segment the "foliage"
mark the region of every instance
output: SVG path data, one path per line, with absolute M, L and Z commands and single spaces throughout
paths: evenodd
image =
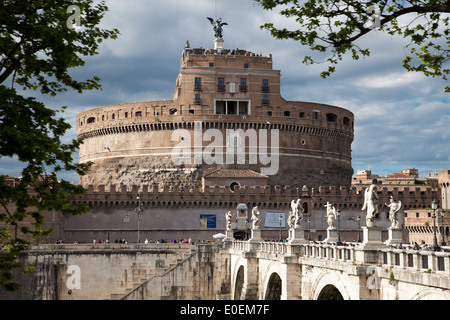
M 96 55 L 101 42 L 106 39 L 115 39 L 119 33 L 117 29 L 109 30 L 100 29 L 98 25 L 108 9 L 103 2 L 95 5 L 93 0 L 78 1 L 76 5 L 80 10 L 80 18 L 81 26 L 74 28 L 70 21 L 72 13 L 67 9 L 75 3 L 67 0 L 34 0 L 23 1 L 3 0 L 0 4 L 0 157 L 17 158 L 23 165 L 20 181 L 7 185 L 5 176 L 0 176 L 0 286 L 9 292 L 16 290 L 19 286 L 13 282 L 15 269 L 20 269 L 24 272 L 30 271 L 30 267 L 21 265 L 18 259 L 19 255 L 38 239 L 49 235 L 52 230 L 44 230 L 44 212 L 57 212 L 67 215 L 78 215 L 88 212 L 87 206 L 72 207 L 69 201 L 69 194 L 79 194 L 85 192 L 83 188 L 62 180 L 58 182 L 57 173 L 63 171 L 75 171 L 82 176 L 89 168 L 90 164 L 79 165 L 74 163 L 72 156 L 81 143 L 75 139 L 68 143 L 63 143 L 61 139 L 71 126 L 59 114 L 64 112 L 65 106 L 59 111 L 50 109 L 32 97 L 23 97 L 14 87 L 15 83 L 24 90 L 30 89 L 54 96 L 58 93 L 71 89 L 81 93 L 85 90 L 100 89 L 99 79 L 95 77 L 82 81 L 74 79 L 69 73 L 69 69 L 85 65 L 82 57 Z
M 273 37 L 280 39 L 291 39 L 309 47 L 313 51 L 330 54 L 326 61 L 329 65 L 327 70 L 322 72 L 321 76 L 325 78 L 335 72 L 336 66 L 345 54 L 351 54 L 352 59 L 357 60 L 370 55 L 370 49 L 357 46 L 357 40 L 369 33 L 382 31 L 392 35 L 399 35 L 407 39 L 409 43 L 405 48 L 405 57 L 401 64 L 406 70 L 411 71 L 421 72 L 427 76 L 439 77 L 446 81 L 450 71 L 448 64 L 450 57 L 450 31 L 449 24 L 450 2 L 446 0 L 338 0 L 254 0 L 266 10 L 272 10 L 278 7 L 282 9 L 280 14 L 288 18 L 294 18 L 299 27 L 297 30 L 279 29 L 272 23 L 265 23 L 261 28 L 269 30 Z M 309 56 L 305 56 L 303 62 L 307 64 L 312 63 L 320 63 Z M 450 93 L 450 86 L 446 86 L 445 91 Z

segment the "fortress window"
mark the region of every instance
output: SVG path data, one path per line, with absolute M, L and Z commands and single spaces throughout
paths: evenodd
M 239 104 L 239 115 L 247 115 L 249 114 L 248 109 L 248 101 L 240 101 Z
M 105 119 L 105 117 L 106 116 L 102 115 L 102 121 L 106 120 Z
M 247 79 L 245 78 L 241 78 L 240 81 L 240 91 L 243 92 L 247 92 L 248 88 L 247 90 Z
M 249 68 L 249 64 L 247 63 L 245 63 L 244 66 L 244 68 L 247 68 L 245 69 Z
M 209 64 L 210 65 L 208 66 L 213 68 L 214 66 L 214 62 L 210 62 Z
M 191 110 L 193 109 L 189 110 L 189 115 L 194 115 L 195 110 Z
M 304 112 L 300 112 L 299 115 L 300 118 L 305 118 L 305 113 Z
M 171 109 L 170 108 L 169 113 L 171 115 L 177 115 L 177 109 L 173 109 L 175 108 Z
M 201 78 L 195 78 L 195 90 L 201 90 L 201 85 L 202 87 L 201 82 Z
M 266 95 L 264 95 L 262 99 L 262 105 L 269 105 L 269 97 Z
M 218 78 L 218 89 L 216 89 L 220 92 L 225 92 L 225 83 L 224 78 Z
M 142 117 L 142 111 L 138 111 L 135 113 L 135 117 Z
M 226 101 L 216 101 L 216 112 L 214 113 L 219 114 L 226 114 Z
M 250 113 L 250 102 L 247 100 L 215 100 L 215 114 L 239 115 L 249 115 Z
M 235 101 L 227 101 L 227 114 L 237 114 L 237 102 Z
M 290 111 L 284 111 L 284 116 L 286 117 L 290 117 Z
M 266 92 L 265 93 L 270 91 L 269 88 L 269 83 L 267 79 L 263 79 L 262 82 L 262 92 Z
M 87 124 L 94 123 L 95 123 L 96 120 L 95 117 L 90 117 L 89 119 L 88 117 Z
M 112 120 L 116 119 L 115 118 L 115 114 L 112 114 Z
M 337 122 L 337 115 L 336 115 L 332 113 L 328 113 L 327 115 L 326 113 L 326 121 L 331 122 Z
M 272 115 L 272 111 L 268 111 L 267 114 L 270 118 Z
M 314 120 L 318 120 L 319 118 L 319 112 L 318 111 L 314 111 L 313 118 Z
M 344 117 L 343 122 L 343 124 L 349 126 L 350 125 L 350 121 L 348 117 Z
M 125 112 L 125 118 L 128 118 L 128 112 Z
M 194 103 L 198 105 L 199 104 L 201 104 L 201 95 L 199 94 L 195 94 L 195 99 Z

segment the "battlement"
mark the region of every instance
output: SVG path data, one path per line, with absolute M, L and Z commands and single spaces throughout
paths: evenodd
M 252 186 L 236 186 L 233 192 L 228 187 L 220 186 L 210 186 L 203 189 L 188 189 L 178 185 L 169 185 L 159 186 L 155 184 L 139 186 L 112 185 L 108 188 L 104 185 L 94 186 L 89 184 L 85 195 L 71 196 L 72 204 L 83 202 L 92 207 L 137 207 L 140 200 L 146 207 L 235 207 L 239 203 L 246 203 L 252 205 L 257 205 L 263 208 L 289 208 L 291 201 L 298 198 L 310 200 L 314 208 L 322 210 L 324 205 L 329 202 L 342 210 L 349 209 L 361 209 L 364 199 L 364 187 L 350 187 L 341 186 L 319 187 L 317 191 L 313 188 L 293 188 L 289 185 L 283 186 L 278 185 Z M 431 200 L 438 197 L 439 191 L 428 186 L 406 187 L 387 187 L 383 186 L 378 189 L 380 204 L 388 203 L 391 196 L 401 201 L 404 209 L 429 207 Z

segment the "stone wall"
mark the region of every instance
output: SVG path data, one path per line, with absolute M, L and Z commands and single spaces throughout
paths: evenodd
M 26 265 L 33 264 L 35 268 L 31 274 L 26 275 L 18 274 L 17 281 L 22 285 L 22 289 L 11 295 L 1 293 L 0 298 L 5 299 L 44 300 L 100 300 L 121 297 L 143 282 L 157 275 L 163 274 L 185 259 L 197 252 L 197 248 L 189 244 L 162 244 L 132 245 L 98 244 L 96 245 L 45 245 L 39 248 L 33 248 L 21 256 L 21 262 Z M 191 290 L 197 290 L 199 294 L 203 295 L 203 290 L 193 286 Z M 199 253 L 196 257 L 202 257 Z

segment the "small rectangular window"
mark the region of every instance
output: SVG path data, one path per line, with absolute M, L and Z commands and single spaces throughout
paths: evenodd
M 248 63 L 245 63 L 244 66 L 244 68 L 249 68 L 249 67 Z
M 240 81 L 240 91 L 242 92 L 246 92 L 247 90 L 247 79 L 245 78 L 241 78 Z
M 224 92 L 225 90 L 225 82 L 224 78 L 218 78 L 218 91 L 220 92 Z
M 269 92 L 269 83 L 267 79 L 263 79 L 262 82 L 262 92 Z
M 201 78 L 195 78 L 195 90 L 197 90 L 201 89 Z
M 214 67 L 214 62 L 210 62 L 209 65 L 209 67 Z
M 201 95 L 199 94 L 195 94 L 195 99 L 194 103 L 197 104 L 201 104 Z

